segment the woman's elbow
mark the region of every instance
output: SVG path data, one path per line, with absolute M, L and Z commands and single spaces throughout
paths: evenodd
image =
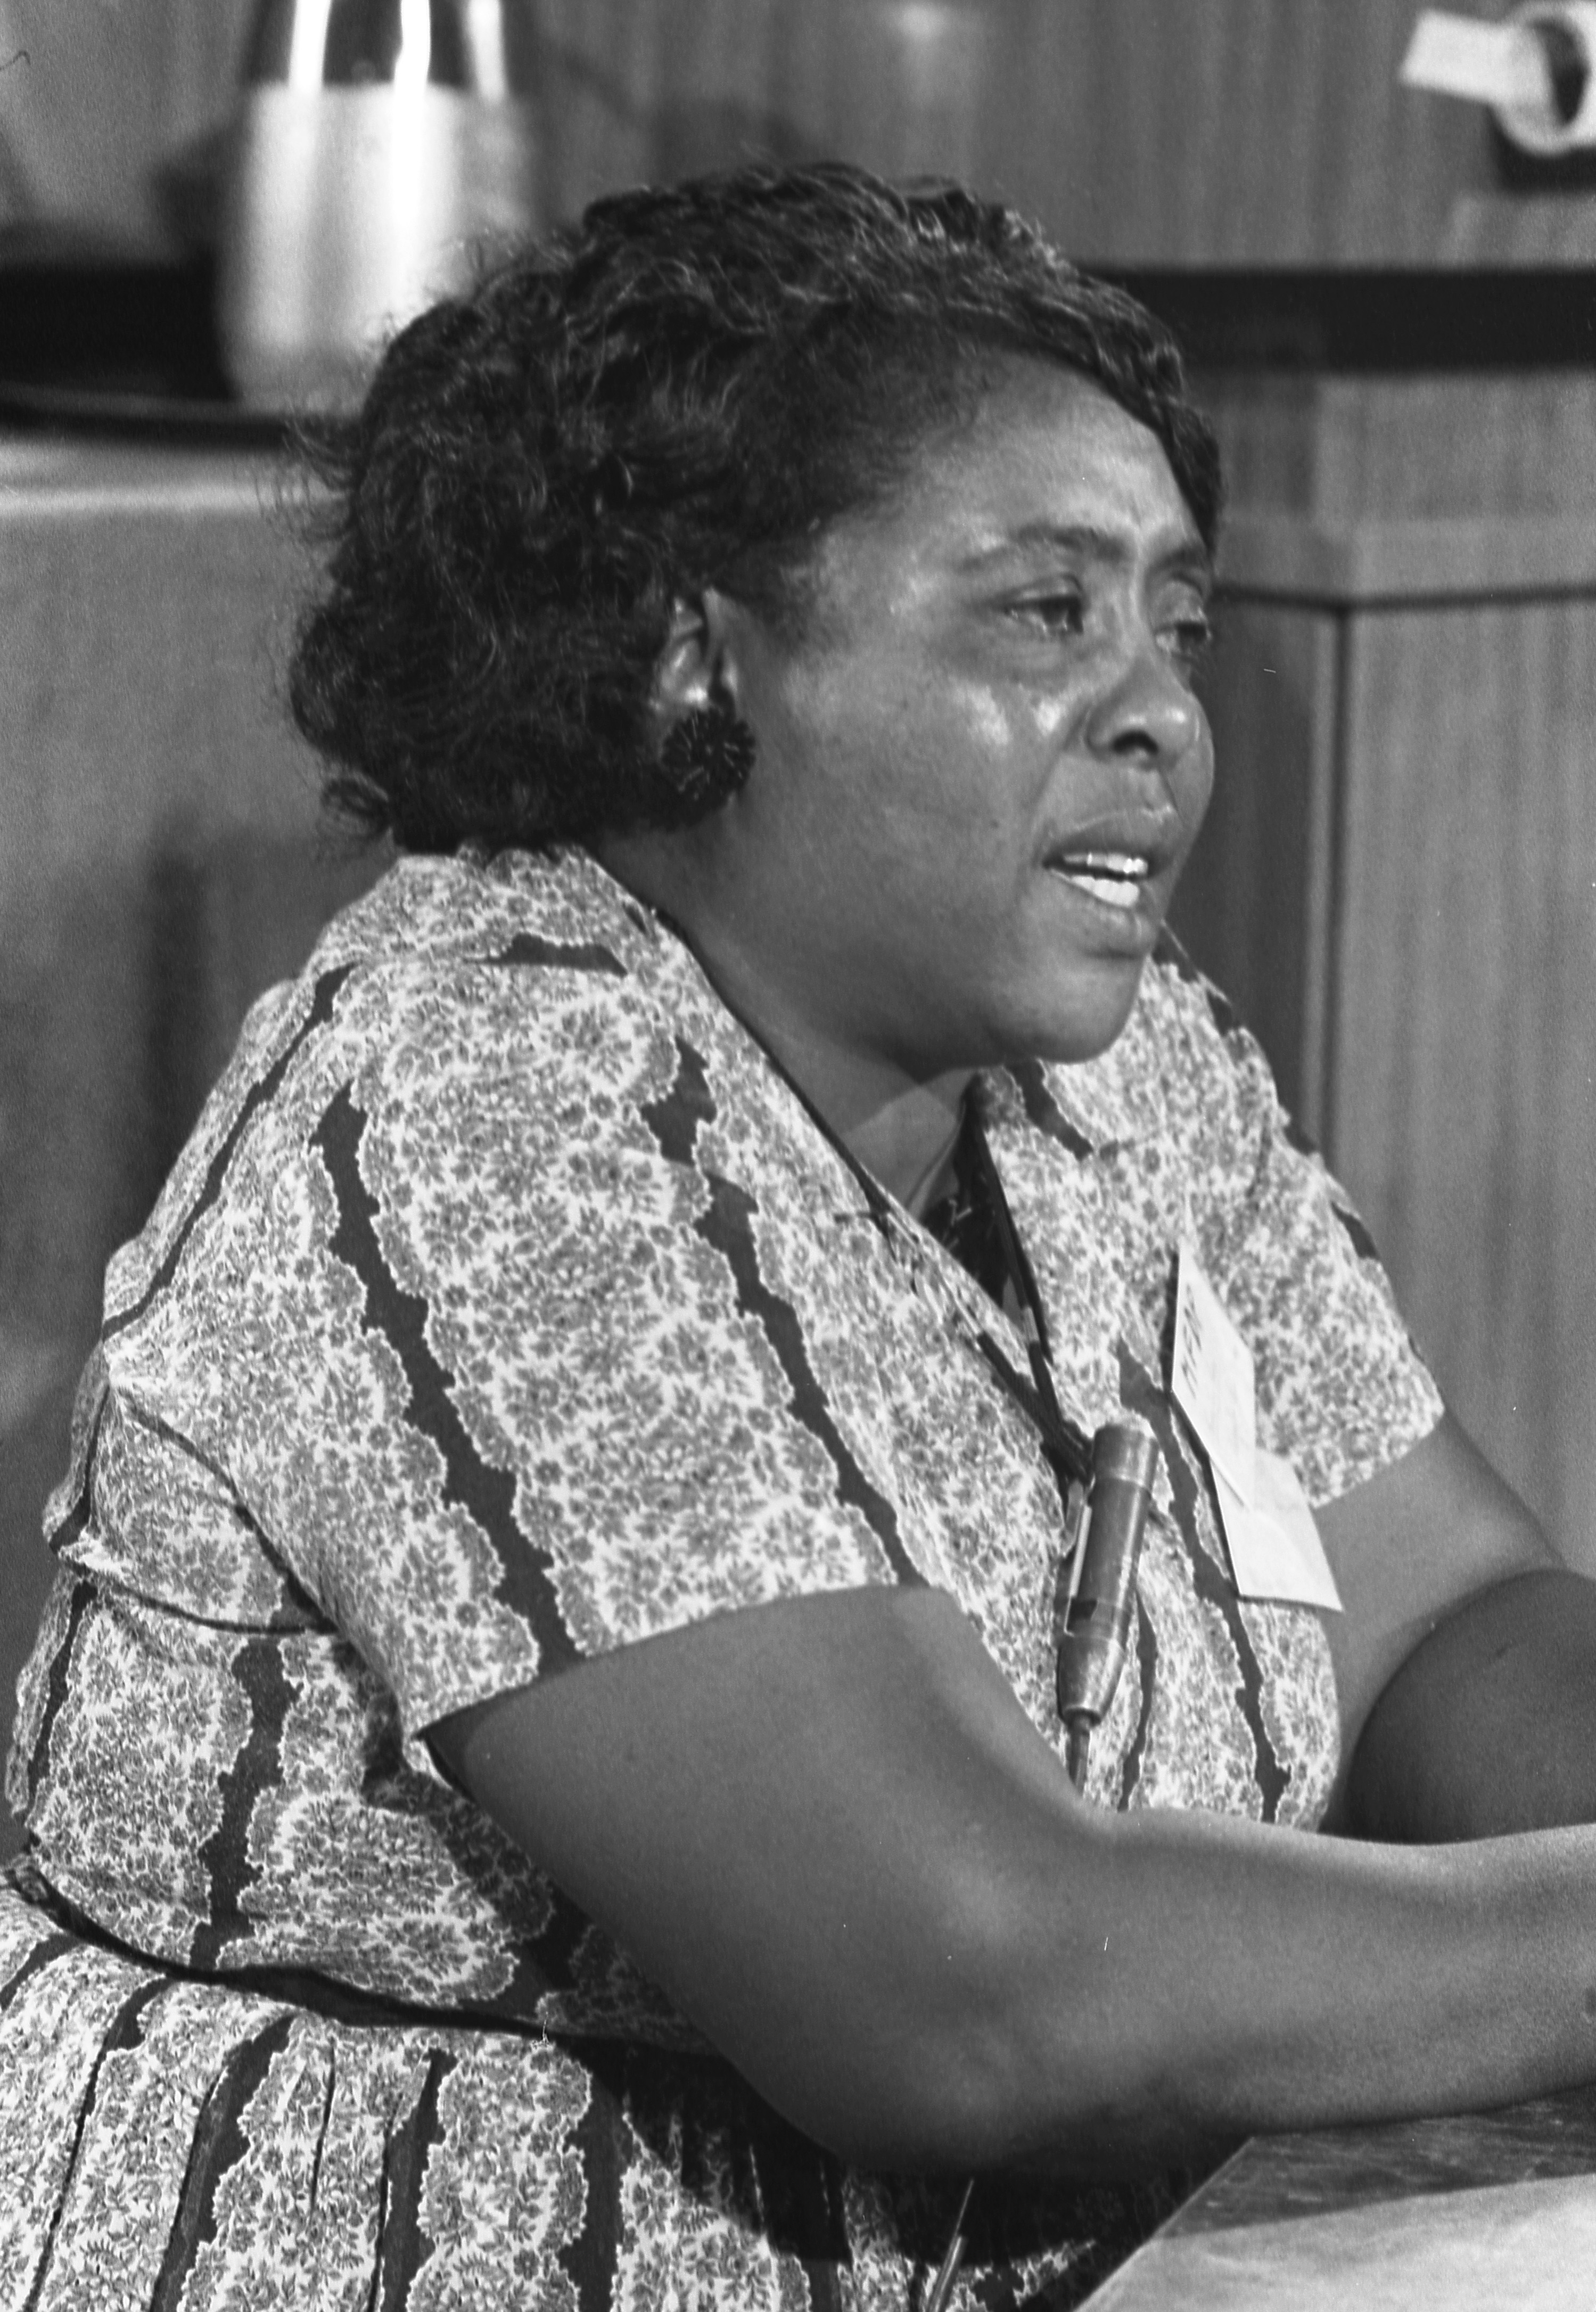
M 1017 2168 L 1125 2172 L 1188 2156 L 1197 2136 L 1163 2067 L 1121 2028 L 1125 1993 L 1104 1937 L 1055 1901 L 1042 1915 L 1034 1887 L 1008 1887 L 996 1875 L 944 1887 L 891 1951 L 883 1952 L 875 1994 L 809 2036 L 807 2057 L 781 2098 L 789 2116 L 837 2156 L 859 2168 L 964 2174 Z

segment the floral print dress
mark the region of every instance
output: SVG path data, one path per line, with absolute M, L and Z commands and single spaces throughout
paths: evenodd
M 942 1244 L 858 1174 L 704 979 L 685 943 L 581 853 L 407 859 L 328 928 L 300 979 L 264 996 L 143 1233 L 109 1267 L 103 1333 L 77 1397 L 71 1471 L 48 1512 L 58 1576 L 21 1691 L 8 1791 L 28 1843 L 0 1893 L 0 2308 L 888 2308 L 916 2300 L 946 2244 L 957 2190 L 845 2168 L 766 2107 L 628 1957 L 439 1772 L 425 1734 L 446 1713 L 711 1612 L 868 1583 L 934 1583 L 959 1601 L 1039 1730 L 1058 1747 L 1051 1609 L 1063 1534 L 1058 1486 L 1022 1405 L 997 1383 L 981 1336 L 1025 1367 L 1018 1335 Z M 1229 1579 L 1205 1463 L 1164 1388 L 1174 1249 L 1189 1237 L 1256 1354 L 1261 1441 L 1290 1457 L 1316 1502 L 1356 1486 L 1426 1433 L 1441 1409 L 1358 1222 L 1317 1160 L 1294 1143 L 1259 1051 L 1172 948 L 1150 965 L 1127 1030 L 1096 1063 L 1002 1073 L 983 1086 L 986 1137 L 1047 1312 L 1062 1409 L 1086 1432 L 1129 1405 L 1154 1421 L 1165 1457 L 1141 1571 L 1136 1652 L 1093 1750 L 1088 1795 L 1103 1807 L 1203 1807 L 1312 1826 L 1337 1767 L 1336 1697 L 1322 1626 L 1311 1610 L 1239 1601 Z M 976 2193 L 961 2305 L 1071 2304 L 1156 2210 L 1145 2194 L 991 2181 Z

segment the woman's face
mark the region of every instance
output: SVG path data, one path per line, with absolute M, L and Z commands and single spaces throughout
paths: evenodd
M 929 454 L 892 505 L 844 521 L 822 544 L 812 614 L 799 640 L 784 639 L 736 605 L 729 609 L 725 670 L 760 749 L 750 783 L 709 825 L 722 921 L 708 946 L 731 941 L 791 1012 L 801 1033 L 922 1082 L 946 1072 L 1032 1055 L 1072 1062 L 1100 1053 L 1119 1032 L 1211 792 L 1211 742 L 1192 674 L 1207 636 L 1208 558 L 1156 437 L 1086 381 L 1038 363 L 1006 367 L 971 427 Z

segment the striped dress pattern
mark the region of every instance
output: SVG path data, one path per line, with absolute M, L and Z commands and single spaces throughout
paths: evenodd
M 426 1730 L 452 1711 L 714 1612 L 869 1583 L 933 1583 L 957 1599 L 1043 1737 L 1057 1747 L 1051 1607 L 1062 1538 L 1059 1489 L 1023 1407 L 993 1378 L 991 1345 L 1024 1372 L 1020 1337 L 943 1245 L 857 1174 L 704 978 L 685 942 L 580 851 L 405 859 L 327 931 L 300 978 L 264 995 L 142 1234 L 110 1264 L 101 1338 L 79 1386 L 68 1472 L 47 1515 L 57 1579 L 22 1686 L 6 1793 L 27 1824 L 24 1854 L 0 1885 L 0 2308 L 391 2308 L 903 2307 L 942 2255 L 956 2191 L 845 2168 L 765 2106 L 635 1964 L 440 1772 Z M 1318 1616 L 1235 1596 L 1203 1457 L 1165 1391 L 1175 1248 L 1190 1240 L 1255 1353 L 1260 1432 L 1322 1503 L 1370 1476 L 1428 1432 L 1441 1407 L 1356 1214 L 1282 1113 L 1259 1049 L 1172 945 L 1154 960 L 1122 1037 L 1091 1064 L 1002 1071 L 983 1083 L 986 1135 L 1048 1315 L 1061 1406 L 1087 1432 L 1128 1406 L 1154 1422 L 1164 1458 L 1141 1569 L 1136 1650 L 1092 1755 L 1088 1796 L 1104 1808 L 1199 1807 L 1302 1826 L 1319 1820 L 1338 1765 L 1335 1685 Z M 1169 2203 L 1159 2188 L 988 2182 L 976 2195 L 960 2304 L 1072 2304 Z

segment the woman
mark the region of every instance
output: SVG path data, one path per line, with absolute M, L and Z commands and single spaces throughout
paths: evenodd
M 24 1686 L 11 1784 L 30 1842 L 0 1917 L 0 2299 L 8 2304 L 889 2305 L 920 2299 L 974 2173 L 959 2301 L 1072 2303 L 1159 2203 L 1089 2179 L 1151 2170 L 1242 2130 L 1496 2101 L 1596 2073 L 1596 1840 L 1539 1828 L 1588 1811 L 1596 1615 L 1443 1412 L 1340 1192 L 1292 1143 L 1259 1054 L 1161 932 L 1212 777 L 1197 688 L 1219 495 L 1215 452 L 1162 333 L 1001 210 L 832 168 L 625 196 L 401 336 L 334 459 L 341 493 L 327 590 L 301 632 L 293 698 L 338 803 L 398 838 L 402 862 L 261 1004 L 143 1236 L 116 1259 L 52 1534 L 62 1572 Z M 1205 1458 L 1168 1392 L 1170 1294 L 1184 1243 L 1254 1353 L 1260 1441 L 1291 1460 L 1315 1504 L 1345 1613 L 1237 1598 Z M 1053 1609 L 1085 1440 L 1129 1409 L 1162 1447 L 1129 1664 L 1076 1796 L 1054 1700 Z M 1347 1826 L 1402 1842 L 1516 1835 L 1431 1853 L 1305 1836 L 1335 1807 Z

